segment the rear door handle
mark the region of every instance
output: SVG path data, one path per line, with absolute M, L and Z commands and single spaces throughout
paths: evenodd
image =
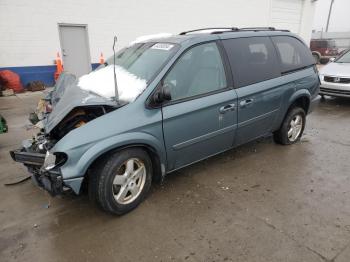
M 219 112 L 222 114 L 226 113 L 226 112 L 235 110 L 235 104 L 230 104 L 220 107 Z
M 248 105 L 253 103 L 254 99 L 248 99 L 241 101 L 240 104 L 241 107 L 244 107 Z

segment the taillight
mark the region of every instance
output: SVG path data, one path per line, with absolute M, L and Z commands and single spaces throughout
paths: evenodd
M 326 49 L 325 52 L 325 54 L 329 54 L 330 50 L 329 52 L 329 49 Z

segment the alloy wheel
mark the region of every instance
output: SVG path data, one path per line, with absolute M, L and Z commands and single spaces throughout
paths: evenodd
M 303 118 L 300 114 L 296 114 L 292 119 L 290 123 L 288 133 L 288 137 L 289 141 L 293 142 L 296 141 L 301 133 L 303 126 Z
M 145 165 L 140 159 L 136 158 L 130 158 L 121 165 L 118 170 L 114 178 L 112 186 L 112 190 L 114 198 L 118 204 L 128 204 L 134 201 L 140 194 L 145 184 L 146 178 L 146 170 Z

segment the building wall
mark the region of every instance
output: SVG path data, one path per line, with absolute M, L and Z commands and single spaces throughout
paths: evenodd
M 192 0 L 165 1 L 159 0 L 138 0 L 119 1 L 101 0 L 97 1 L 89 0 L 62 0 L 58 1 L 48 0 L 0 0 L 0 68 L 11 67 L 45 66 L 37 70 L 52 70 L 56 53 L 61 51 L 58 30 L 58 23 L 88 24 L 90 50 L 92 63 L 97 62 L 102 51 L 106 58 L 112 54 L 112 43 L 114 34 L 118 36 L 118 48 L 127 44 L 138 36 L 163 32 L 177 33 L 188 29 L 217 26 L 236 26 L 240 27 L 255 26 L 275 26 L 298 33 L 308 41 L 311 35 L 311 26 L 314 9 L 314 5 L 311 0 L 228 0 L 214 1 Z

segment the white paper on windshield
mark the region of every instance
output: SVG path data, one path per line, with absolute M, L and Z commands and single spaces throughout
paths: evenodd
M 152 49 L 163 50 L 168 51 L 174 46 L 173 44 L 165 43 L 158 43 L 154 44 L 151 48 Z

